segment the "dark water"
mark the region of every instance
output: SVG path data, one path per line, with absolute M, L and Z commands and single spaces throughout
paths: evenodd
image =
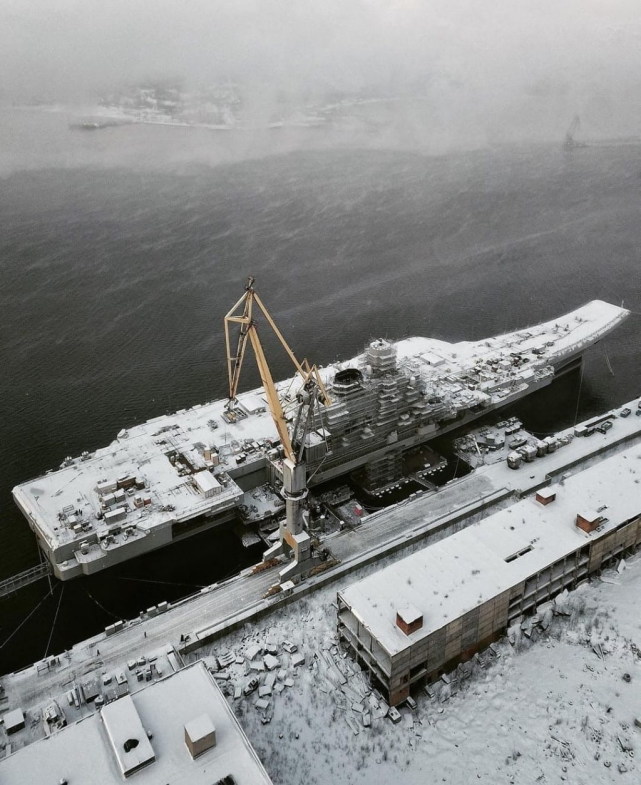
M 429 335 L 449 340 L 476 339 L 553 317 L 597 297 L 641 311 L 641 148 L 594 147 L 563 155 L 557 145 L 430 156 L 422 152 L 355 146 L 317 135 L 249 140 L 177 129 L 124 128 L 88 133 L 68 131 L 64 116 L 24 114 L 0 120 L 0 409 L 0 578 L 26 568 L 37 559 L 33 536 L 12 503 L 11 487 L 58 465 L 64 457 L 109 443 L 120 429 L 162 413 L 226 394 L 222 317 L 240 295 L 247 274 L 257 277 L 257 287 L 296 352 L 321 363 L 352 356 L 373 336 Z M 240 548 L 231 535 L 207 535 L 90 579 L 73 582 L 46 599 L 8 642 L 8 637 L 48 590 L 44 581 L 0 602 L 0 673 L 51 653 L 161 599 L 172 599 L 257 559 Z M 588 355 L 580 396 L 576 375 L 525 401 L 519 410 L 528 425 L 541 433 L 567 424 L 581 418 L 640 394 L 639 348 L 641 322 L 636 314 L 603 343 L 615 374 L 610 376 L 601 345 Z M 282 355 L 271 360 L 277 378 L 290 373 Z M 259 383 L 250 372 L 246 386 Z

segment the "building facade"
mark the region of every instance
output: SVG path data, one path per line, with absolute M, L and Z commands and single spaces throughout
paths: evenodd
M 637 447 L 607 459 L 565 480 L 563 484 L 521 501 L 479 523 L 419 551 L 338 593 L 338 630 L 340 638 L 371 676 L 372 682 L 383 690 L 392 706 L 405 701 L 414 685 L 435 680 L 491 643 L 524 614 L 534 613 L 536 608 L 565 589 L 572 589 L 603 567 L 638 548 L 641 543 L 641 496 L 637 488 L 641 473 L 641 449 Z

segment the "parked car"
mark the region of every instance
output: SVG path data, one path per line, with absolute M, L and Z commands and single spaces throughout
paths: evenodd
M 243 695 L 247 696 L 254 692 L 258 688 L 259 684 L 259 677 L 252 677 L 245 686 L 243 690 Z
M 390 720 L 394 723 L 400 722 L 402 718 L 400 713 L 395 707 L 391 706 L 388 710 L 387 715 Z

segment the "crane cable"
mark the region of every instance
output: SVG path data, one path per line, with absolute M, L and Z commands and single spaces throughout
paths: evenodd
M 319 464 L 311 475 L 307 479 L 307 485 L 311 481 L 318 471 L 320 470 L 327 458 L 329 453 L 329 446 L 327 440 L 327 430 L 325 426 L 325 422 L 323 420 L 323 414 L 324 410 L 318 407 L 318 414 L 321 425 L 323 432 L 323 439 L 325 444 L 326 450 L 324 455 Z
M 5 640 L 0 646 L 0 650 L 4 648 L 9 641 L 14 637 L 21 628 L 29 619 L 49 596 L 53 594 L 54 589 L 50 589 L 41 599 L 37 604 L 14 630 Z
M 106 608 L 87 591 L 85 589 L 85 592 L 90 599 L 100 608 L 107 614 L 113 618 L 119 620 L 120 618 L 119 616 L 110 611 Z
M 612 368 L 607 351 L 605 344 L 602 344 L 602 346 L 607 366 L 609 370 L 611 375 L 614 376 L 615 374 L 613 369 Z
M 201 590 L 211 584 L 197 584 L 182 582 L 167 581 L 123 576 L 116 576 L 117 580 L 163 585 L 166 585 L 178 587 L 187 587 L 191 589 L 196 589 Z M 239 565 L 231 569 L 233 570 L 218 581 L 222 581 L 235 574 L 239 571 Z M 91 595 L 87 595 L 100 607 L 108 613 L 110 613 Z

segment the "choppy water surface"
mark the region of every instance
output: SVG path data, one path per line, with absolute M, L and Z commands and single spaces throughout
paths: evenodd
M 224 396 L 226 389 L 222 317 L 240 295 L 249 273 L 296 352 L 321 363 L 352 356 L 372 337 L 423 334 L 450 340 L 475 339 L 551 318 L 596 297 L 641 310 L 640 247 L 641 164 L 639 147 L 593 147 L 564 155 L 557 146 L 489 150 L 443 156 L 336 144 L 313 131 L 308 137 L 270 137 L 254 147 L 245 139 L 180 129 L 130 127 L 72 133 L 63 115 L 19 112 L 0 120 L 0 325 L 0 538 L 0 577 L 9 576 L 37 560 L 33 536 L 13 504 L 10 491 L 15 484 L 57 466 L 64 457 L 109 443 L 120 429 L 165 412 Z M 0 653 L 0 673 L 55 651 L 159 600 L 177 597 L 257 558 L 242 551 L 231 535 L 208 535 L 95 577 L 65 585 L 53 634 L 51 628 L 61 589 L 44 601 Z M 518 410 L 534 430 L 551 430 L 640 394 L 639 350 L 640 320 L 636 314 L 589 355 L 579 398 L 577 376 L 525 401 Z M 48 590 L 42 582 L 0 603 L 0 646 Z M 276 377 L 290 373 L 282 355 L 272 360 Z M 604 346 L 615 374 L 608 373 Z M 259 383 L 250 372 L 246 385 Z

